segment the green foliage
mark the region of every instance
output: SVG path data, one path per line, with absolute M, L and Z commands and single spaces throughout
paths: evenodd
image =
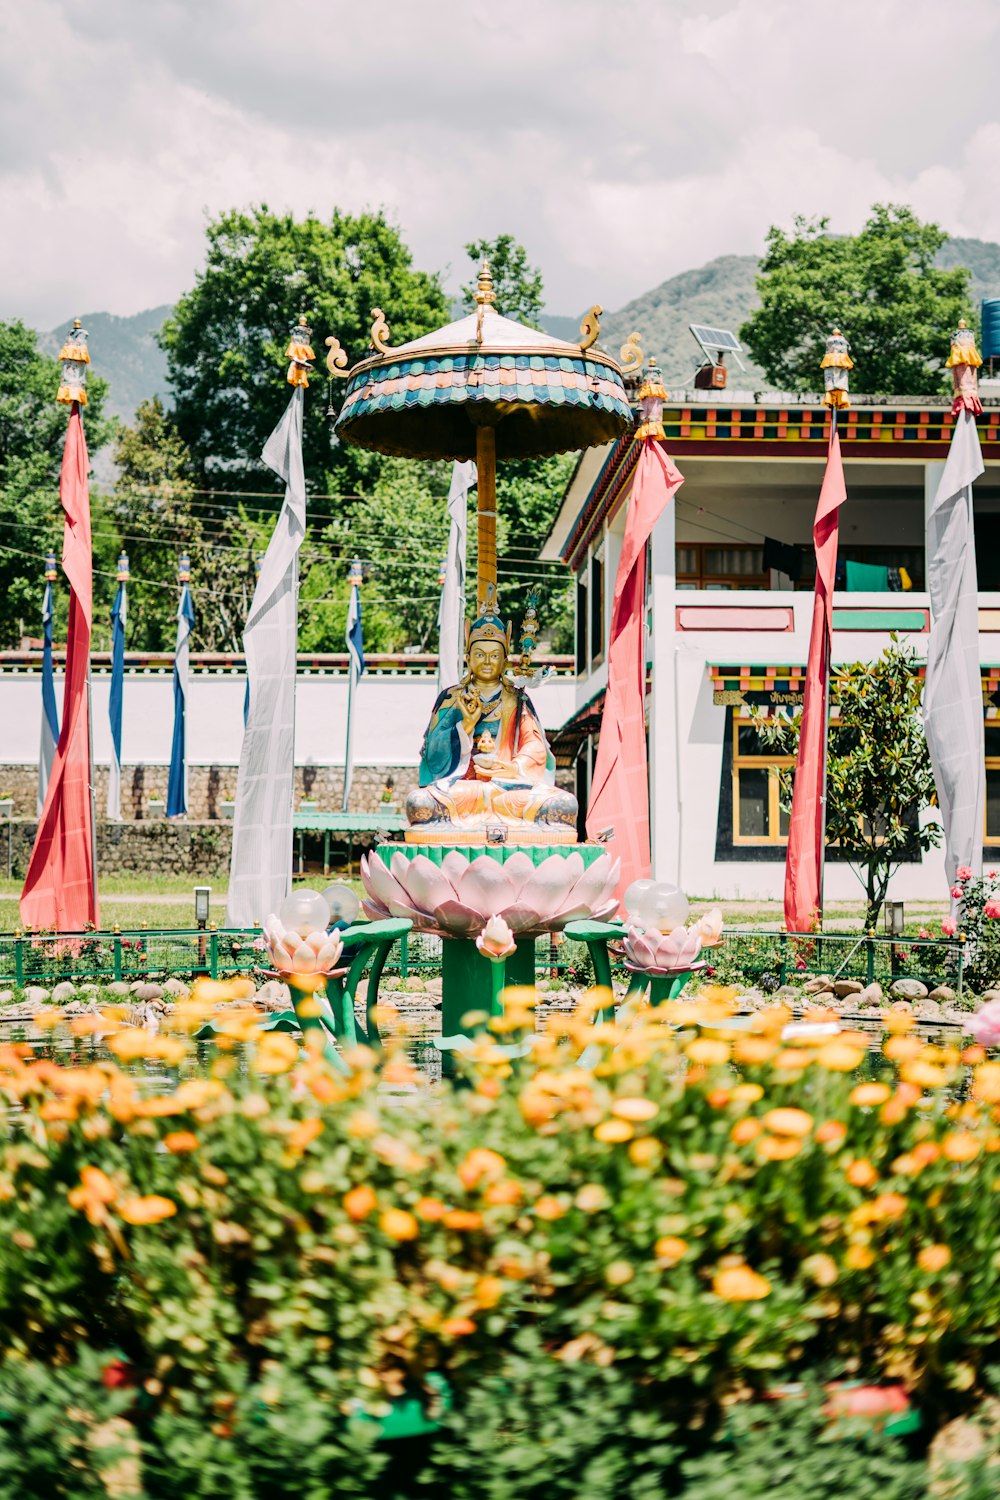
M 538 267 L 529 264 L 525 247 L 510 234 L 502 234 L 493 239 L 482 239 L 465 244 L 466 252 L 478 269 L 484 259 L 488 261 L 496 300 L 495 307 L 502 315 L 536 329 L 541 327 L 540 318 L 544 299 L 542 273 Z M 465 307 L 471 311 L 476 305 L 477 280 L 475 276 L 462 288 Z
M 261 451 L 288 398 L 286 350 L 290 327 L 301 310 L 311 318 L 319 361 L 312 395 L 306 401 L 303 441 L 305 471 L 312 485 L 320 481 L 331 495 L 352 493 L 379 469 L 378 457 L 344 445 L 332 445 L 332 420 L 325 414 L 324 338 L 336 335 L 354 364 L 369 346 L 373 307 L 384 308 L 396 344 L 427 332 L 447 319 L 447 306 L 438 275 L 412 270 L 410 250 L 382 213 L 352 216 L 335 209 L 327 223 L 309 214 L 303 221 L 260 205 L 248 211 L 230 210 L 208 223 L 206 263 L 192 290 L 181 297 L 161 333 L 175 395 L 176 430 L 190 450 L 197 472 L 219 487 L 261 489 Z
M 38 635 L 44 554 L 50 546 L 60 556 L 63 518 L 57 490 L 69 408 L 56 402 L 60 373 L 59 361 L 38 352 L 35 333 L 19 321 L 0 322 L 0 529 L 4 540 L 0 552 L 0 646 L 17 645 L 23 624 L 30 633 Z M 98 376 L 88 380 L 88 404 L 83 413 L 90 457 L 109 439 L 113 425 L 102 416 L 107 386 Z
M 934 262 L 947 237 L 937 225 L 921 222 L 909 207 L 877 203 L 858 235 L 831 235 L 828 219 L 796 217 L 793 234 L 772 226 L 756 280 L 760 303 L 740 329 L 740 336 L 769 379 L 782 389 L 816 390 L 827 336 L 835 324 L 847 335 L 856 368 L 852 381 L 856 390 L 872 394 L 923 395 L 942 389 L 950 335 L 960 316 L 972 317 L 967 269 L 940 269 Z
M 73 1362 L 56 1367 L 10 1356 L 0 1370 L 0 1500 L 82 1500 L 86 1497 L 120 1496 L 122 1500 L 143 1495 L 139 1480 L 138 1443 L 134 1428 L 122 1416 L 133 1404 L 134 1392 L 108 1389 L 101 1378 L 111 1358 L 84 1345 L 75 1352 Z
M 961 891 L 957 914 L 959 931 L 968 943 L 969 960 L 965 971 L 967 984 L 975 991 L 980 993 L 1000 982 L 1000 878 L 997 871 L 991 870 L 984 877 L 957 878 L 956 889 Z
M 892 643 L 876 661 L 833 670 L 830 699 L 838 711 L 828 728 L 826 840 L 845 858 L 862 868 L 867 905 L 865 927 L 875 927 L 892 873 L 902 862 L 939 845 L 942 831 L 937 821 L 920 821 L 920 813 L 935 801 L 935 785 L 921 717 L 922 685 L 915 668 L 915 653 L 892 636 Z M 754 714 L 755 727 L 764 745 L 782 755 L 796 756 L 802 715 L 800 710 L 791 715 L 767 719 Z M 781 772 L 784 805 L 790 808 L 793 771 Z

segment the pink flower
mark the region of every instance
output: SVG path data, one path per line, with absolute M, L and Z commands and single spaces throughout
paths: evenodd
M 628 929 L 624 942 L 626 960 L 629 966 L 635 970 L 658 974 L 689 969 L 695 964 L 702 947 L 702 938 L 696 927 L 688 928 L 680 926 L 669 933 L 661 933 L 654 929 L 643 929 L 633 926 Z
M 303 936 L 292 928 L 286 928 L 276 915 L 270 914 L 263 926 L 263 934 L 272 960 L 278 972 L 295 975 L 329 974 L 334 970 L 342 952 L 343 944 L 339 936 L 318 930 Z
M 930 930 L 922 926 L 918 931 L 918 938 L 925 940 L 932 938 Z
M 964 890 L 960 885 L 956 885 L 951 888 L 950 893 L 951 897 L 956 900 L 961 900 L 964 895 Z
M 704 914 L 697 923 L 696 927 L 701 937 L 703 947 L 712 947 L 717 946 L 722 942 L 723 920 L 721 909 L 716 907 Z
M 967 881 L 973 879 L 973 872 L 971 868 L 966 866 L 959 866 L 956 871 L 956 879 L 961 882 Z
M 942 934 L 947 937 L 951 937 L 955 935 L 957 931 L 957 924 L 955 920 L 951 918 L 944 918 L 941 923 Z
M 515 951 L 516 946 L 512 930 L 504 919 L 496 914 L 489 918 L 480 934 L 476 939 L 476 946 L 484 956 L 495 962 L 501 961 Z
M 1000 1001 L 989 1001 L 966 1021 L 965 1030 L 973 1035 L 979 1044 L 988 1047 L 1000 1045 Z
M 996 869 L 992 869 L 987 872 L 988 878 L 992 880 L 996 878 L 1000 872 Z
M 1000 900 L 996 899 L 990 899 L 985 902 L 984 907 L 984 917 L 991 919 L 995 919 L 1000 918 Z

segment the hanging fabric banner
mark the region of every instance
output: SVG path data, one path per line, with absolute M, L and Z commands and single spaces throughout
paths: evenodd
M 586 821 L 587 835 L 593 839 L 610 828 L 614 833 L 613 855 L 621 860 L 619 900 L 632 881 L 649 876 L 651 867 L 648 766 L 645 714 L 646 662 L 645 631 L 646 550 L 655 523 L 683 482 L 683 476 L 659 444 L 663 436 L 662 407 L 666 394 L 653 360 L 639 395 L 642 421 L 637 433 L 644 440 L 629 499 L 624 538 L 615 581 L 608 655 L 608 684 Z
M 926 523 L 926 570 L 932 617 L 923 701 L 924 722 L 946 841 L 946 867 L 949 883 L 954 884 L 958 867 L 966 866 L 981 875 L 984 831 L 985 781 L 984 715 L 979 650 L 978 587 L 973 520 L 972 485 L 986 471 L 973 413 L 967 406 L 958 413 L 948 456 Z
M 121 821 L 121 757 L 125 636 L 127 617 L 128 558 L 123 552 L 118 559 L 118 580 L 116 596 L 111 613 L 112 637 L 112 664 L 109 699 L 109 713 L 111 744 L 107 797 L 107 816 L 109 820 Z
M 187 813 L 188 784 L 186 742 L 186 711 L 188 684 L 190 635 L 194 624 L 194 615 L 189 583 L 189 559 L 182 555 L 179 573 L 181 589 L 178 611 L 173 683 L 174 693 L 174 718 L 166 812 L 167 817 L 180 817 Z
M 439 638 L 438 693 L 460 682 L 464 661 L 464 631 L 468 493 L 477 483 L 476 463 L 470 460 L 454 462 L 448 501 L 450 528 L 438 620 Z
M 46 584 L 42 611 L 43 633 L 42 678 L 42 705 L 37 802 L 36 812 L 40 820 L 54 762 L 59 733 L 58 713 L 54 685 L 53 656 L 53 601 L 52 582 L 56 576 L 54 555 L 49 554 L 46 566 Z
M 284 502 L 262 563 L 244 633 L 249 702 L 238 773 L 230 879 L 226 921 L 230 927 L 249 927 L 275 912 L 290 888 L 292 857 L 292 810 L 294 783 L 294 723 L 297 629 L 297 558 L 305 530 L 306 500 L 302 456 L 303 388 L 297 385 L 282 418 L 263 449 L 263 461 L 286 483 Z
M 89 462 L 77 394 L 73 394 L 60 480 L 60 498 L 66 516 L 62 560 L 70 587 L 66 669 L 61 734 L 20 902 L 21 919 L 26 926 L 63 931 L 81 931 L 98 920 L 93 812 L 89 690 L 89 658 L 92 624 L 92 559 L 88 476 Z M 64 364 L 64 388 L 71 394 L 80 388 L 68 382 Z
M 360 595 L 362 572 L 360 560 L 356 558 L 352 562 L 350 579 L 351 589 L 345 635 L 345 641 L 349 656 L 349 682 L 342 811 L 348 812 L 350 790 L 353 778 L 354 756 L 353 752 L 355 695 L 359 680 L 365 669 L 363 646 L 362 617 Z
M 825 798 L 828 704 L 832 635 L 832 603 L 835 579 L 839 530 L 839 508 L 847 497 L 836 416 L 832 418 L 827 461 L 813 529 L 816 564 L 813 615 L 787 846 L 784 897 L 785 924 L 790 932 L 812 931 L 821 915 L 825 830 Z

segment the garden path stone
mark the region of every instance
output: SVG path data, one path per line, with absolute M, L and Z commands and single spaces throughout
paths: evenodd
M 913 1000 L 926 998 L 928 994 L 927 986 L 918 980 L 910 978 L 902 978 L 895 981 L 890 988 L 890 996 L 900 999 Z

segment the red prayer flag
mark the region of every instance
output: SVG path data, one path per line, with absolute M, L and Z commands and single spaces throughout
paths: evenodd
M 633 482 L 621 555 L 615 582 L 608 659 L 608 683 L 586 825 L 590 838 L 607 828 L 614 829 L 613 855 L 622 861 L 618 898 L 633 881 L 650 875 L 651 862 L 645 702 L 645 620 L 646 548 L 655 523 L 684 479 L 654 437 L 646 437 Z
M 88 679 L 92 616 L 92 563 L 88 476 L 89 463 L 79 404 L 72 403 L 60 477 L 60 498 L 65 514 L 62 563 L 71 587 L 62 728 L 20 904 L 21 918 L 26 926 L 67 931 L 82 931 L 88 923 L 98 923 L 94 858 Z
M 784 899 L 785 924 L 789 932 L 813 931 L 820 913 L 825 837 L 825 792 L 827 717 L 827 702 L 832 636 L 832 604 L 838 547 L 839 507 L 847 498 L 839 440 L 834 418 L 829 442 L 828 457 L 813 529 L 816 564 L 814 607 L 787 848 Z

